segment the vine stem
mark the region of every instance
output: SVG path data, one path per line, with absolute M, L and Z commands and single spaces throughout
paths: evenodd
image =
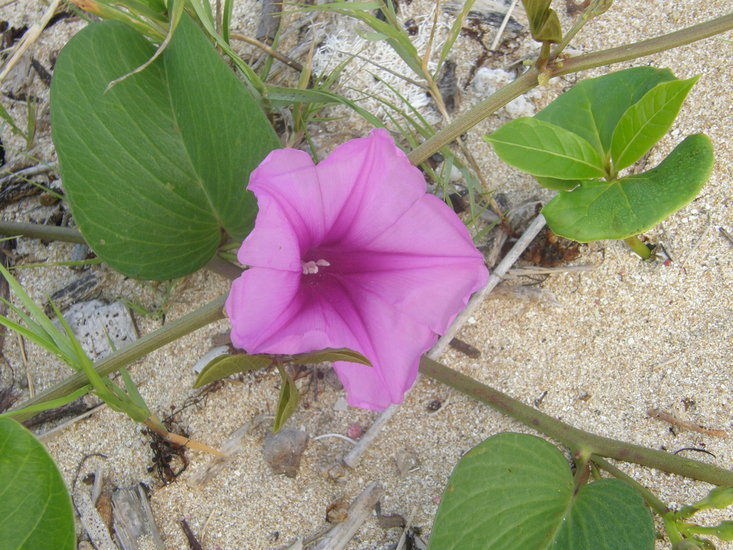
M 113 353 L 95 363 L 94 368 L 100 376 L 104 377 L 129 364 L 141 358 L 151 352 L 171 342 L 211 323 L 224 318 L 223 306 L 227 295 L 222 295 L 204 306 L 171 322 Z M 17 410 L 45 402 L 65 396 L 88 384 L 88 380 L 84 372 L 77 372 L 60 383 L 53 386 L 16 407 Z M 20 422 L 35 416 L 32 413 L 14 416 Z
M 538 85 L 540 76 L 545 80 L 555 77 L 638 58 L 650 55 L 681 46 L 733 29 L 733 12 L 724 16 L 661 36 L 627 45 L 578 56 L 561 62 L 551 63 L 543 73 L 534 68 L 529 69 L 515 80 L 455 119 L 444 128 L 413 150 L 408 156 L 411 162 L 416 165 L 425 161 L 435 152 L 451 142 L 481 121 L 514 99 Z
M 420 372 L 461 392 L 472 398 L 488 405 L 498 411 L 563 444 L 574 452 L 586 453 L 650 467 L 721 486 L 733 486 L 733 472 L 725 469 L 668 453 L 592 434 L 569 425 L 535 409 L 499 391 L 424 356 L 420 360 Z
M 562 443 L 574 452 L 584 456 L 593 455 L 631 462 L 696 479 L 720 486 L 733 486 L 733 472 L 675 455 L 595 435 L 573 427 L 532 408 L 509 396 L 445 366 L 424 355 L 420 362 L 420 372 L 490 406 L 496 410 Z M 211 323 L 224 318 L 223 308 L 227 295 L 222 295 L 204 306 L 142 337 L 136 341 L 95 363 L 94 368 L 100 376 L 106 376 L 171 342 Z M 86 374 L 79 372 L 16 407 L 20 409 L 55 399 L 67 395 L 88 383 Z M 17 415 L 17 421 L 22 421 L 34 415 Z M 535 221 L 539 228 L 544 221 L 540 215 Z
M 664 517 L 668 515 L 670 511 L 666 504 L 650 491 L 631 477 L 609 462 L 602 458 L 597 456 L 591 456 L 591 462 L 612 475 L 616 478 L 632 486 L 644 499 L 651 508 L 660 516 Z

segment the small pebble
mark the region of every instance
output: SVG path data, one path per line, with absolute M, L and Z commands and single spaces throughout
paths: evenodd
M 359 439 L 363 435 L 364 431 L 363 427 L 357 422 L 350 424 L 347 430 L 347 436 L 352 439 Z
M 296 477 L 299 469 L 302 456 L 307 446 L 308 436 L 306 432 L 294 429 L 284 429 L 275 434 L 269 434 L 265 440 L 264 445 L 263 452 L 265 460 L 269 465 L 273 473 L 277 475 L 282 474 L 292 478 Z

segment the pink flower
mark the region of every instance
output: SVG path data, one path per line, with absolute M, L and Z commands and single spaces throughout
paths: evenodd
M 426 192 L 424 177 L 395 145 L 385 130 L 375 130 L 369 137 L 354 140 L 336 148 L 328 158 L 315 167 L 307 153 L 291 149 L 274 150 L 251 175 L 248 188 L 257 196 L 259 210 L 254 229 L 241 246 L 237 259 L 250 267 L 233 284 L 225 306 L 232 325 L 231 342 L 249 353 L 293 354 L 328 348 L 348 348 L 364 354 L 373 366 L 342 362 L 333 364 L 353 406 L 379 411 L 392 403 L 399 403 L 416 378 L 420 356 L 430 348 L 475 291 L 486 283 L 488 272 L 464 225 L 446 204 Z

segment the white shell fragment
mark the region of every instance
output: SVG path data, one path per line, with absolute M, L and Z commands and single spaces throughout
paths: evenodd
M 69 307 L 63 314 L 64 319 L 69 325 L 87 355 L 94 361 L 103 357 L 129 344 L 137 339 L 137 332 L 131 316 L 126 306 L 120 302 L 106 304 L 100 300 L 92 300 L 85 302 L 79 302 Z M 55 325 L 61 329 L 59 322 L 54 320 Z

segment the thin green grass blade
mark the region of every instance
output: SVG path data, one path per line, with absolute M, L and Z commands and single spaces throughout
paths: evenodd
M 43 411 L 58 408 L 68 404 L 85 395 L 92 390 L 91 385 L 87 385 L 63 397 L 41 403 L 21 409 L 8 411 L 4 413 L 0 414 L 0 418 L 5 417 L 12 417 L 18 415 L 34 415 Z
M 45 349 L 63 361 L 66 362 L 64 358 L 55 345 L 52 340 L 42 337 L 36 332 L 12 321 L 5 317 L 0 317 L 0 324 L 9 330 L 16 332 L 23 337 Z
M 149 408 L 140 394 L 136 385 L 132 380 L 126 368 L 119 368 L 119 371 L 126 389 L 128 398 L 131 402 L 140 412 L 134 419 L 139 422 L 143 422 L 152 416 Z M 143 417 L 140 419 L 136 418 L 138 417 Z
M 275 106 L 283 107 L 295 103 L 337 103 L 345 105 L 361 116 L 375 127 L 383 128 L 385 124 L 376 117 L 350 100 L 333 93 L 320 90 L 308 90 L 276 87 L 268 86 L 268 96 Z
M 304 6 L 295 11 L 318 11 L 338 13 L 361 21 L 378 33 L 384 35 L 387 42 L 415 74 L 422 77 L 423 73 L 420 56 L 412 42 L 400 27 L 383 21 L 372 15 L 371 11 L 383 7 L 382 3 L 366 2 L 336 2 L 317 6 Z
M 12 266 L 11 270 L 19 270 L 33 268 L 56 267 L 80 267 L 92 265 L 97 265 L 103 263 L 102 258 L 91 258 L 93 259 L 78 261 L 58 262 L 29 264 Z
M 433 79 L 437 79 L 440 72 L 445 61 L 460 33 L 465 20 L 473 6 L 476 0 L 466 0 L 462 10 L 457 16 L 453 24 L 441 51 L 436 69 L 433 75 Z
M 172 0 L 172 8 L 170 11 L 170 24 L 166 35 L 164 39 L 155 51 L 153 55 L 144 63 L 132 71 L 110 82 L 105 91 L 109 91 L 112 87 L 130 77 L 143 71 L 153 63 L 165 50 L 169 44 L 182 17 L 184 12 L 185 0 Z
M 234 2 L 233 0 L 224 0 L 223 10 L 222 15 L 222 38 L 228 45 L 230 42 L 230 31 Z
M 27 315 L 18 308 L 6 302 L 9 307 L 24 320 L 31 330 L 38 333 L 39 336 L 43 335 L 54 343 L 58 350 L 57 352 L 47 346 L 43 346 L 56 355 L 61 357 L 66 363 L 66 358 L 72 358 L 73 354 L 66 340 L 63 335 L 46 315 L 25 292 L 23 288 L 4 266 L 0 265 L 0 272 L 5 278 L 8 283 L 10 290 L 16 295 L 28 312 Z
M 6 110 L 2 104 L 0 104 L 0 118 L 4 120 L 9 126 L 12 132 L 18 135 L 25 137 L 25 133 L 18 127 L 10 114 Z

